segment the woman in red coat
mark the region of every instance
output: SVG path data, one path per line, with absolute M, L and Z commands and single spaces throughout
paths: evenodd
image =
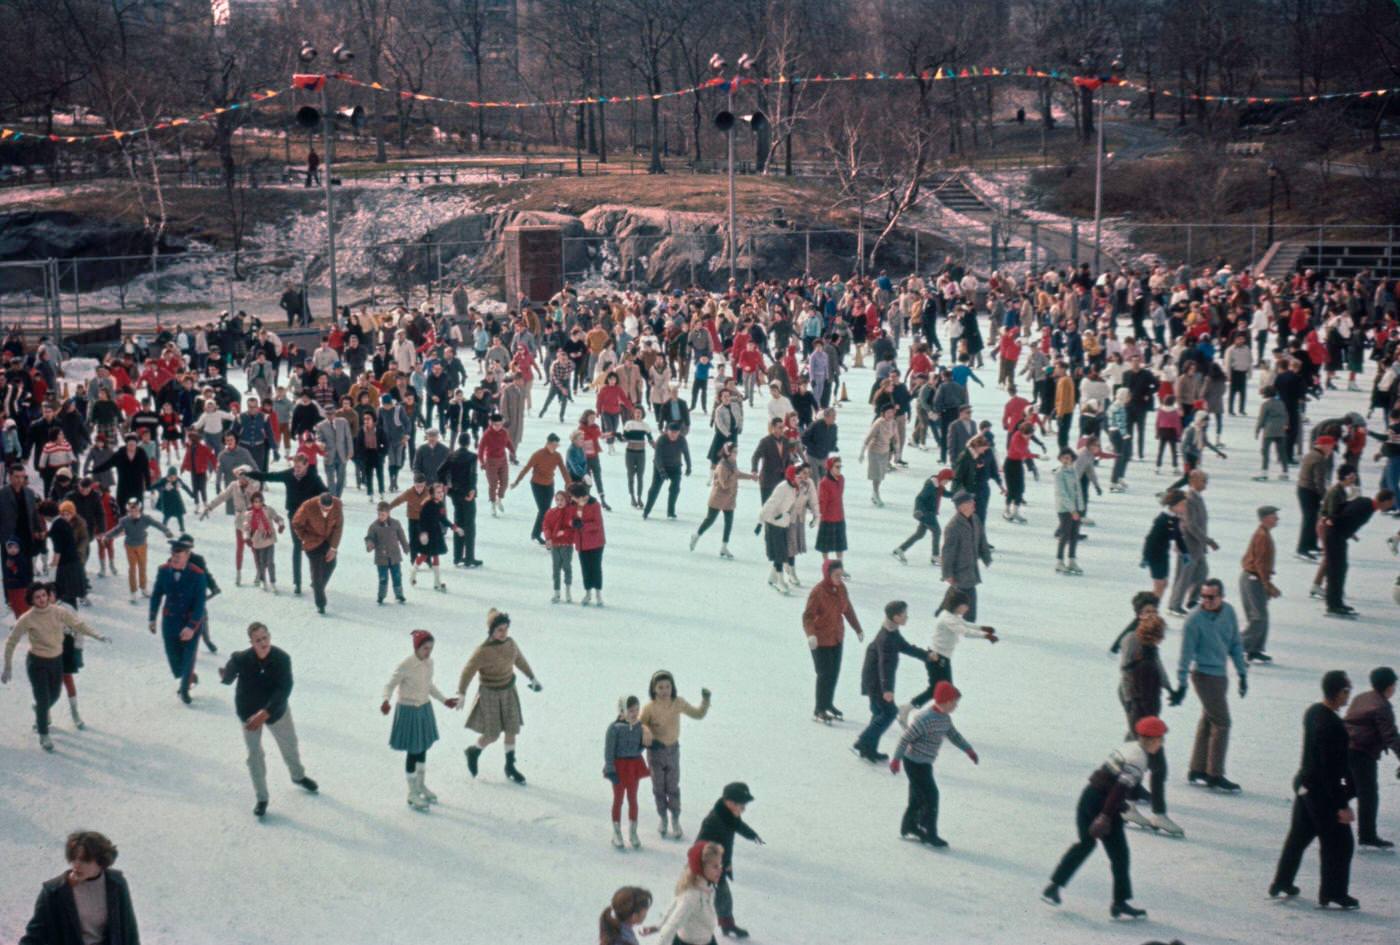
M 839 456 L 831 456 L 825 460 L 825 474 L 818 486 L 819 525 L 816 540 L 816 549 L 822 553 L 824 563 L 833 552 L 837 561 L 842 561 L 847 544 L 843 497 L 845 480 L 842 471 L 842 462 Z
M 576 482 L 569 489 L 575 506 L 573 525 L 577 535 L 577 547 L 585 594 L 582 605 L 587 606 L 596 602 L 597 606 L 602 607 L 602 559 L 605 541 L 602 505 L 589 495 L 589 487 L 586 483 Z

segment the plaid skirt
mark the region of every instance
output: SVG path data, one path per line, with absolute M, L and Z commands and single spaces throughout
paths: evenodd
M 466 727 L 488 738 L 495 738 L 502 734 L 513 736 L 518 733 L 523 723 L 517 688 L 513 684 L 503 689 L 479 688 L 466 723 Z
M 391 749 L 413 753 L 426 752 L 439 738 L 432 703 L 425 703 L 420 706 L 409 706 L 401 703 L 396 706 L 389 741 Z
M 845 520 L 836 522 L 820 522 L 816 538 L 816 550 L 823 553 L 840 552 L 847 550 L 846 525 Z

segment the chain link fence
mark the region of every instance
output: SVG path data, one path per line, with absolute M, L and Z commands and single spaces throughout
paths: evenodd
M 243 311 L 274 325 L 287 323 L 280 301 L 288 289 L 301 293 L 318 319 L 329 315 L 329 271 L 322 251 L 258 250 L 235 253 L 190 253 L 44 260 L 0 265 L 0 323 L 65 335 L 122 321 L 127 332 L 214 322 L 222 311 Z M 799 230 L 776 222 L 744 230 L 735 249 L 735 276 L 739 282 L 786 279 L 807 274 L 822 280 L 855 272 L 932 275 L 951 262 L 985 275 L 994 268 L 1020 272 L 1092 262 L 1092 222 L 1035 220 L 1001 214 L 982 224 L 933 231 L 901 227 L 883 235 L 876 229 Z M 1383 276 L 1400 276 L 1396 227 L 1136 224 L 1117 221 L 1105 233 L 1102 264 L 1106 267 L 1142 265 L 1157 261 L 1194 268 L 1228 262 L 1236 268 L 1257 266 L 1277 276 L 1308 267 L 1324 273 L 1350 273 L 1366 267 Z M 377 308 L 427 303 L 446 310 L 457 287 L 466 286 L 473 305 L 504 308 L 506 257 L 502 240 L 446 242 L 426 240 L 337 246 L 338 301 L 342 305 Z M 564 280 L 586 288 L 725 288 L 729 278 L 729 241 L 723 230 L 679 232 L 637 232 L 563 238 L 560 265 Z

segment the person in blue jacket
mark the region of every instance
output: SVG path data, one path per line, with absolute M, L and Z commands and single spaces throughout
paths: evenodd
M 180 683 L 177 694 L 186 705 L 191 703 L 189 688 L 198 681 L 195 671 L 200 629 L 205 615 L 207 576 L 204 571 L 190 562 L 192 543 L 182 538 L 171 541 L 171 558 L 158 569 L 149 609 L 149 631 L 155 634 L 162 601 L 165 605 L 160 627 L 168 662 L 173 675 Z

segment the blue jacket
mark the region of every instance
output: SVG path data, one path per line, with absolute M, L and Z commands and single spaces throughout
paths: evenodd
M 1230 603 L 1222 603 L 1219 611 L 1212 613 L 1199 607 L 1191 612 L 1184 624 L 1178 671 L 1179 686 L 1184 686 L 1193 663 L 1197 672 L 1203 675 L 1223 677 L 1227 675 L 1227 659 L 1233 662 L 1240 677 L 1245 678 L 1247 670 L 1236 614 Z
M 182 570 L 177 570 L 168 563 L 159 567 L 150 600 L 149 621 L 156 621 L 163 600 L 165 604 L 164 627 L 177 632 L 186 627 L 198 627 L 204 618 L 207 578 L 205 572 L 191 563 Z

